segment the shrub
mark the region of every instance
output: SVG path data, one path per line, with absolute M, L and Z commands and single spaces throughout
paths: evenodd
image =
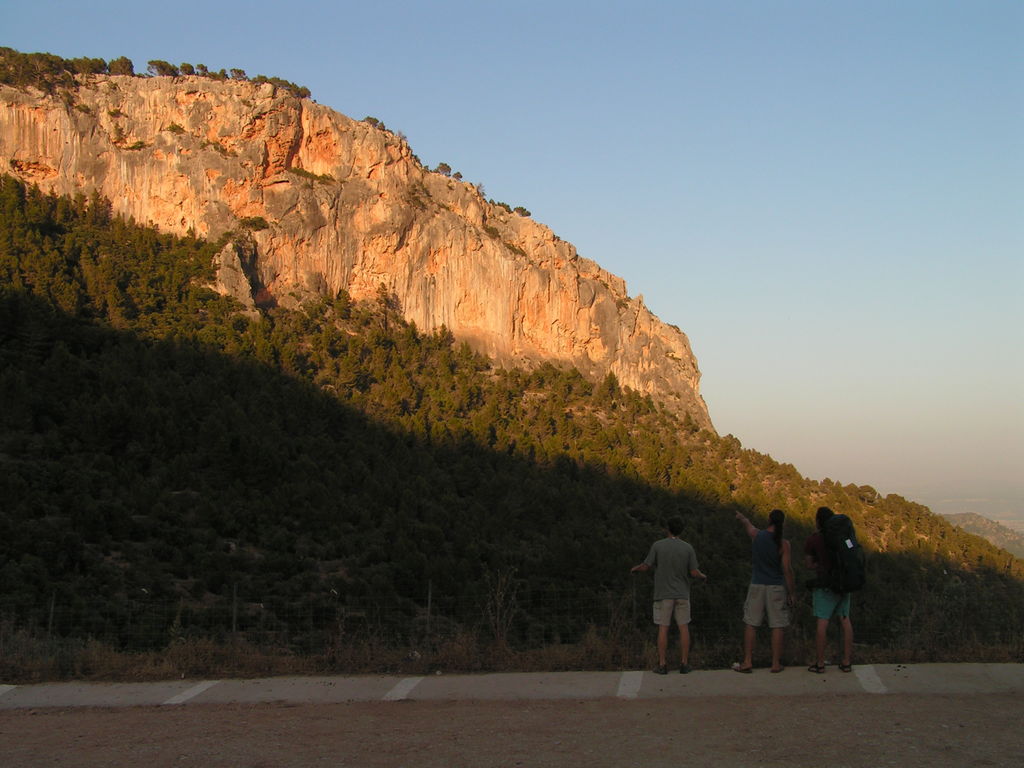
M 234 153 L 226 148 L 218 142 L 214 141 L 204 141 L 200 146 L 201 149 L 209 148 L 213 148 L 222 155 L 226 157 L 234 156 Z
M 266 229 L 270 226 L 266 219 L 261 216 L 257 216 L 253 217 L 246 217 L 239 220 L 240 226 L 251 231 L 258 231 Z
M 307 170 L 297 167 L 292 167 L 288 169 L 288 171 L 300 177 L 308 179 L 312 181 L 331 182 L 335 181 L 334 177 L 329 174 L 315 174 Z
M 181 73 L 177 67 L 163 60 L 150 60 L 147 68 L 150 73 L 155 76 L 177 76 Z
M 98 58 L 93 58 L 83 57 L 69 60 L 68 62 L 75 73 L 80 74 L 106 74 L 108 70 L 108 66 L 105 60 Z
M 284 90 L 297 98 L 309 98 L 311 94 L 309 88 L 297 84 L 277 77 L 269 77 L 262 75 L 258 75 L 250 80 L 255 84 L 269 83 Z
M 507 241 L 503 241 L 503 245 L 512 252 L 524 257 L 528 255 L 523 249 L 516 245 Z
M 123 56 L 111 61 L 108 66 L 108 72 L 112 75 L 122 75 L 133 76 L 135 75 L 133 62 L 128 58 Z

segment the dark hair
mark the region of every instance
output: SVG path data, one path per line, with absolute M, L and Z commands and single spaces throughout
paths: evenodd
M 782 545 L 785 514 L 781 509 L 773 509 L 769 515 L 769 523 L 774 527 L 773 538 L 777 547 L 781 549 Z
M 816 516 L 816 524 L 818 529 L 823 529 L 825 522 L 835 514 L 830 508 L 822 506 L 817 509 Z
M 683 522 L 680 516 L 674 516 L 668 520 L 666 526 L 669 532 L 674 536 L 679 536 L 683 531 Z

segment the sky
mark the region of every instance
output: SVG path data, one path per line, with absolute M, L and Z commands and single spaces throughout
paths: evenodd
M 673 2 L 568 0 L 390 2 L 221 0 L 200 5 L 0 0 L 0 45 L 70 57 L 131 58 L 140 73 L 153 58 L 280 77 L 310 87 L 314 99 L 357 120 L 371 115 L 407 137 L 414 153 L 430 168 L 444 161 L 495 200 L 524 208 L 585 256 L 626 280 L 629 293 L 688 335 L 703 375 L 701 388 L 717 430 L 796 468 L 805 476 L 874 487 L 927 505 L 937 512 L 976 512 L 1024 531 L 1024 4 L 1016 0 L 677 0 Z

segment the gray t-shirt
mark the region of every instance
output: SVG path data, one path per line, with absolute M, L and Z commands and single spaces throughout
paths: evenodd
M 655 570 L 653 600 L 671 599 L 690 599 L 689 577 L 691 570 L 699 569 L 696 553 L 690 544 L 677 538 L 668 537 L 657 541 L 653 544 L 644 562 Z

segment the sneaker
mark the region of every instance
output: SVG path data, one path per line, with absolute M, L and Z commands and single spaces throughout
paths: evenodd
M 663 675 L 667 675 L 667 666 L 663 665 L 657 667 L 652 671 L 656 674 Z
M 680 666 L 679 671 L 680 674 L 687 674 L 692 671 L 692 667 L 685 663 Z

